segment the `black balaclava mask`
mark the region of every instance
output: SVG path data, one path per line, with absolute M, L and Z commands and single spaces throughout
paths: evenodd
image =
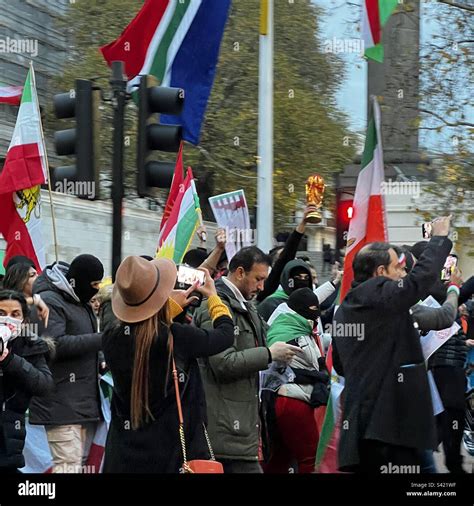
M 287 305 L 297 313 L 305 318 L 305 319 L 313 321 L 315 325 L 320 315 L 320 310 L 318 297 L 316 295 L 311 289 L 306 287 L 306 288 L 297 289 L 290 294 Z M 317 309 L 310 309 L 313 305 Z
M 296 267 L 292 269 L 289 277 L 290 288 L 292 291 L 303 288 L 312 288 L 312 277 L 309 268 L 307 269 L 300 267 Z M 308 274 L 308 280 L 302 280 L 295 277 L 300 274 Z M 293 282 L 293 286 L 291 286 L 291 279 Z
M 103 265 L 98 258 L 88 254 L 83 254 L 76 257 L 71 263 L 66 277 L 79 299 L 84 303 L 88 303 L 93 296 L 99 291 L 91 286 L 91 282 L 102 280 L 104 273 Z

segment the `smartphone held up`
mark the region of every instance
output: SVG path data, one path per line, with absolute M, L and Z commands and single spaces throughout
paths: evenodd
M 444 281 L 449 281 L 451 278 L 452 273 L 453 273 L 456 268 L 458 263 L 458 259 L 457 255 L 452 254 L 447 257 L 447 258 L 441 273 L 441 280 Z
M 197 283 L 199 287 L 205 284 L 205 272 L 201 270 L 193 268 L 185 264 L 179 264 L 177 270 L 177 279 L 175 289 L 186 290 Z M 195 301 L 190 304 L 190 306 L 199 306 L 202 300 L 202 294 L 194 290 L 191 295 L 197 297 Z

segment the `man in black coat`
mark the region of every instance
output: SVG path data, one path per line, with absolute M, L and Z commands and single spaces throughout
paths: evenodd
M 54 391 L 46 397 L 33 398 L 30 408 L 30 423 L 45 426 L 54 463 L 53 472 L 80 472 L 84 463 L 98 422 L 101 418 L 98 384 L 98 353 L 102 346 L 102 334 L 97 333 L 97 321 L 89 302 L 98 290 L 98 285 L 103 276 L 103 266 L 97 258 L 91 255 L 78 255 L 70 265 L 61 262 L 47 268 L 36 281 L 33 288 L 34 293 L 39 293 L 49 308 L 49 321 L 47 329 L 40 329 L 41 336 L 52 338 L 56 345 L 55 361 L 50 366 L 55 385 Z
M 356 255 L 353 262 L 354 283 L 335 315 L 334 362 L 337 372 L 345 378 L 341 432 L 339 447 L 339 466 L 341 470 L 377 473 L 388 472 L 391 466 L 403 466 L 404 472 L 417 472 L 421 467 L 420 451 L 437 448 L 435 421 L 425 362 L 418 333 L 409 310 L 415 304 L 426 297 L 431 287 L 439 277 L 452 244 L 448 237 L 450 217 L 433 221 L 433 236 L 414 268 L 406 278 L 403 263 L 393 248 L 387 243 L 374 243 L 364 246 Z M 354 328 L 363 330 L 357 335 L 350 331 Z

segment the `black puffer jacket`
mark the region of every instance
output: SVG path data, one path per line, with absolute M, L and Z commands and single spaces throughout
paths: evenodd
M 47 395 L 54 387 L 52 376 L 46 361 L 46 357 L 49 351 L 48 346 L 44 340 L 35 336 L 31 337 L 20 336 L 9 342 L 8 348 L 11 352 L 0 364 L 0 404 L 3 408 L 0 412 L 0 470 L 21 468 L 25 465 L 23 451 L 26 436 L 25 423 L 25 415 L 33 395 Z
M 465 364 L 468 350 L 465 340 L 468 339 L 461 329 L 449 339 L 430 357 L 429 364 L 429 368 L 450 366 L 451 367 L 458 367 L 463 368 Z
M 102 334 L 96 333 L 97 320 L 89 304 L 83 304 L 78 300 L 64 275 L 70 266 L 62 263 L 45 269 L 36 281 L 33 288 L 34 293 L 40 294 L 50 311 L 47 329 L 40 329 L 40 335 L 53 338 L 56 346 L 55 360 L 50 364 L 55 386 L 54 390 L 49 396 L 32 399 L 30 410 L 30 420 L 31 424 L 56 425 L 80 424 L 101 420 L 98 384 L 98 353 L 102 345 Z

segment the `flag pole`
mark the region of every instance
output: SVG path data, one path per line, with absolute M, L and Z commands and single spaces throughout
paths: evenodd
M 273 246 L 273 33 L 274 29 L 273 22 L 274 0 L 261 0 L 259 51 L 259 107 L 258 130 L 258 155 L 257 159 L 258 175 L 257 200 L 257 246 L 267 253 Z
M 36 99 L 36 104 L 39 120 L 41 136 L 44 148 L 44 152 L 47 174 L 48 191 L 49 195 L 51 212 L 52 223 L 53 233 L 53 238 L 55 253 L 56 262 L 59 261 L 57 236 L 56 227 L 55 214 L 53 202 L 52 198 L 51 181 L 49 163 L 48 159 L 46 146 L 42 124 L 41 113 L 39 107 L 39 103 Z M 36 85 L 35 74 L 32 61 L 30 61 L 30 69 L 32 77 L 33 85 L 36 92 Z M 35 93 L 35 94 L 37 98 L 37 93 Z

